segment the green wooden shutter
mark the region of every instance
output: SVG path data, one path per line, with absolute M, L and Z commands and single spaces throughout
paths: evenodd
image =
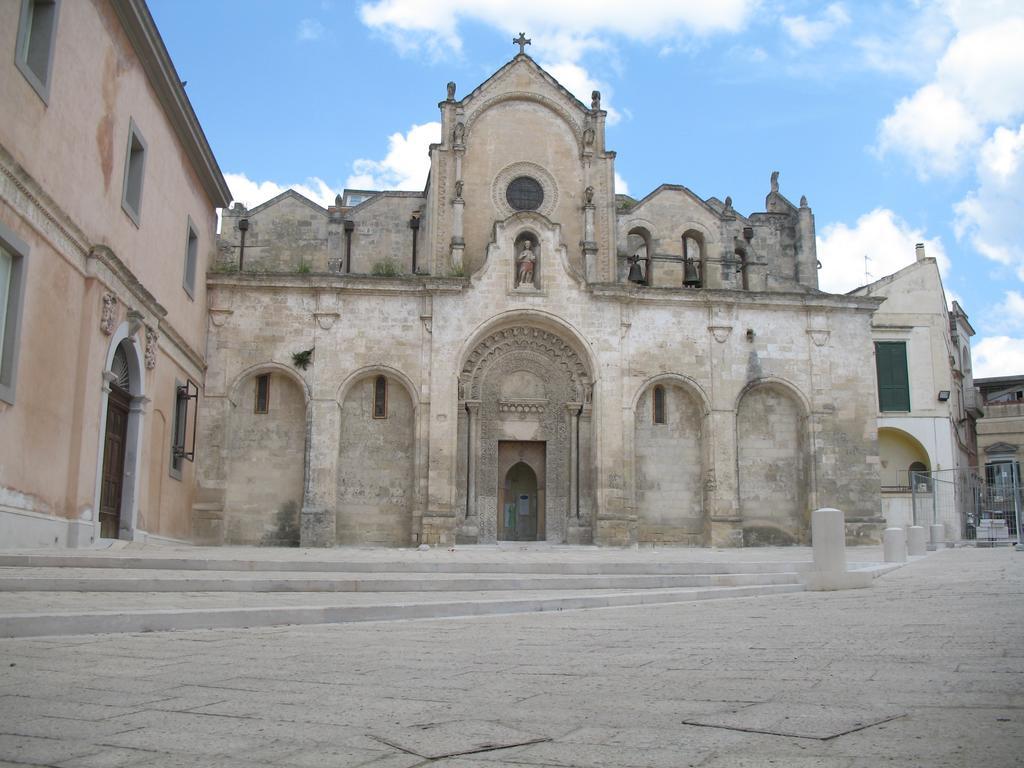
M 879 401 L 880 411 L 910 411 L 909 382 L 905 342 L 877 342 L 875 346 Z

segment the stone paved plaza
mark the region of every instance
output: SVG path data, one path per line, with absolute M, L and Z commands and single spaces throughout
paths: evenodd
M 1024 554 L 1006 550 L 944 550 L 879 578 L 872 589 L 830 593 L 804 593 L 670 605 L 464 619 L 379 622 L 325 626 L 0 640 L 0 764 L 63 766 L 370 766 L 374 768 L 538 766 L 662 767 L 815 766 L 1010 766 L 1024 763 Z

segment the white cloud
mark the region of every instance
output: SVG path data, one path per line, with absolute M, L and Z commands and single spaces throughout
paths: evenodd
M 299 21 L 297 32 L 297 38 L 301 41 L 306 41 L 320 39 L 327 30 L 320 21 L 310 18 L 305 18 Z
M 460 52 L 462 43 L 458 29 L 461 21 L 477 22 L 514 34 L 522 30 L 535 31 L 537 35 L 561 31 L 577 37 L 587 37 L 597 33 L 610 33 L 645 42 L 670 38 L 683 34 L 707 35 L 719 32 L 736 32 L 743 28 L 759 0 L 634 0 L 630 3 L 595 2 L 591 0 L 448 0 L 377 0 L 362 4 L 359 15 L 365 24 L 385 34 L 403 50 L 423 50 L 441 54 L 445 49 Z
M 288 189 L 292 189 L 310 199 L 325 207 L 334 204 L 335 197 L 342 191 L 333 188 L 320 178 L 314 177 L 307 179 L 304 183 L 292 184 L 281 184 L 270 180 L 260 181 L 250 180 L 245 173 L 225 173 L 224 175 L 232 194 L 232 202 L 242 202 L 247 208 L 253 208 L 280 194 Z
M 1024 371 L 1024 339 L 1000 335 L 983 338 L 972 344 L 973 373 L 975 378 L 983 378 L 996 376 L 1019 375 Z
M 389 148 L 384 160 L 358 159 L 353 163 L 353 173 L 346 182 L 347 187 L 361 189 L 399 189 L 419 191 L 424 188 L 430 168 L 429 145 L 440 141 L 441 124 L 437 121 L 414 125 L 404 135 L 398 131 L 388 138 Z
M 1024 114 L 1024 35 L 1024 5 L 999 2 L 968 3 L 952 0 L 942 5 L 957 32 L 936 65 L 932 80 L 912 95 L 900 100 L 892 113 L 881 122 L 877 148 L 882 156 L 891 151 L 906 155 L 922 178 L 935 174 L 948 175 L 959 172 L 966 163 L 973 161 L 980 145 L 995 127 Z
M 597 90 L 602 93 L 602 108 L 607 111 L 607 125 L 613 125 L 621 121 L 621 113 L 608 103 L 611 96 L 611 87 L 593 78 L 583 67 L 576 63 L 565 61 L 560 63 L 541 63 L 542 67 L 562 85 L 585 104 L 590 105 L 592 91 Z
M 1024 295 L 1017 291 L 1006 291 L 1004 300 L 993 307 L 992 312 L 993 317 L 997 319 L 997 323 L 1005 329 L 1011 328 L 1017 331 L 1024 331 Z
M 630 3 L 595 2 L 591 0 L 454 0 L 373 0 L 360 5 L 360 16 L 364 24 L 384 35 L 402 52 L 423 52 L 435 58 L 462 51 L 460 25 L 465 22 L 482 24 L 509 34 L 508 56 L 513 56 L 512 36 L 523 30 L 530 30 L 533 43 L 528 52 L 544 62 L 544 67 L 581 100 L 589 104 L 591 90 L 600 90 L 610 126 L 621 120 L 621 113 L 612 106 L 611 89 L 588 71 L 582 63 L 585 53 L 610 50 L 609 38 L 618 37 L 649 43 L 658 41 L 670 44 L 662 47 L 673 50 L 684 37 L 739 32 L 761 0 L 635 0 Z
M 947 93 L 939 85 L 929 84 L 916 92 L 912 97 L 901 99 L 893 113 L 884 119 L 880 128 L 878 149 L 882 156 L 891 151 L 900 152 L 907 156 L 923 179 L 933 174 L 951 174 L 960 170 L 968 153 L 982 139 L 982 131 L 976 119 L 961 102 Z
M 817 19 L 810 19 L 802 15 L 782 18 L 782 26 L 791 39 L 798 45 L 805 48 L 810 48 L 828 40 L 841 28 L 850 23 L 850 18 L 842 3 L 833 3 L 827 7 L 822 15 Z
M 973 248 L 989 260 L 1015 269 L 1019 279 L 1024 280 L 1024 249 L 1018 228 L 1024 219 L 1024 123 L 1015 131 L 1000 126 L 980 150 L 977 171 L 979 186 L 953 207 L 956 215 L 955 232 L 958 239 L 966 238 Z
M 629 194 L 629 188 L 628 184 L 622 176 L 616 171 L 614 174 L 614 178 L 615 194 Z
M 927 238 L 922 230 L 914 229 L 891 210 L 878 208 L 860 217 L 852 228 L 841 222 L 830 224 L 822 228 L 817 240 L 817 253 L 822 265 L 819 275 L 819 288 L 827 292 L 843 293 L 892 273 L 914 262 L 916 257 L 915 244 L 921 242 L 925 244 L 927 256 L 936 258 L 941 274 L 946 275 L 951 265 L 940 238 Z M 867 270 L 869 274 L 865 280 L 865 256 L 868 257 Z

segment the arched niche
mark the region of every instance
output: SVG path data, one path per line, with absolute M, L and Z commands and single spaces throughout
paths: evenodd
M 788 545 L 808 543 L 809 512 L 807 503 L 810 480 L 809 464 L 810 458 L 807 443 L 806 410 L 800 398 L 786 386 L 776 383 L 766 382 L 752 385 L 741 394 L 736 413 L 739 505 L 745 545 Z
M 627 257 L 625 261 L 625 273 L 622 280 L 628 280 L 631 266 L 635 263 L 641 269 L 642 279 L 639 283 L 645 285 L 652 285 L 654 276 L 653 259 L 653 238 L 647 228 L 635 226 L 627 233 Z
M 349 381 L 342 389 L 339 450 L 337 468 L 336 539 L 339 544 L 365 544 L 389 546 L 409 546 L 414 538 L 412 521 L 415 499 L 416 407 L 406 382 L 393 373 L 383 369 L 371 369 Z
M 698 288 L 705 287 L 705 281 L 707 262 L 707 242 L 702 232 L 695 229 L 688 229 L 682 235 L 683 272 L 682 277 L 683 287 Z
M 931 470 L 932 466 L 927 449 L 912 435 L 898 428 L 884 427 L 878 429 L 879 454 L 881 474 L 881 484 L 883 491 L 906 490 L 912 486 L 910 475 L 912 466 L 918 471 L 927 472 Z
M 660 378 L 644 387 L 634 406 L 634 486 L 638 541 L 698 545 L 703 543 L 705 525 L 703 483 L 707 453 L 704 441 L 706 410 L 699 396 L 683 382 L 670 378 Z
M 307 407 L 304 383 L 292 373 L 281 367 L 268 364 L 251 369 L 232 386 L 231 408 L 227 424 L 225 474 L 224 543 L 242 545 L 297 546 L 299 542 L 299 516 L 303 504 L 307 426 Z

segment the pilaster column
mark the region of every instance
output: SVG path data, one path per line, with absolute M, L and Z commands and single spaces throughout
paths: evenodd
M 300 544 L 304 547 L 332 547 L 336 542 L 336 529 L 337 464 L 340 438 L 340 411 L 336 400 L 330 399 L 312 399 L 307 406 L 306 465 L 306 477 L 304 497 L 300 520 Z
M 588 282 L 597 282 L 597 262 L 598 246 L 595 233 L 595 215 L 596 207 L 591 201 L 584 206 L 584 241 L 582 245 L 584 257 L 585 277 Z
M 579 458 L 579 436 L 578 421 L 582 403 L 570 402 L 565 405 L 569 415 L 569 426 L 570 432 L 569 449 L 569 518 L 572 525 L 579 525 L 578 512 L 578 504 L 579 482 L 578 472 Z
M 471 517 L 475 520 L 478 516 L 476 492 L 476 481 L 480 447 L 480 422 L 479 411 L 481 400 L 466 400 L 465 405 L 468 417 L 467 432 L 467 471 L 468 475 L 467 492 L 467 519 Z

